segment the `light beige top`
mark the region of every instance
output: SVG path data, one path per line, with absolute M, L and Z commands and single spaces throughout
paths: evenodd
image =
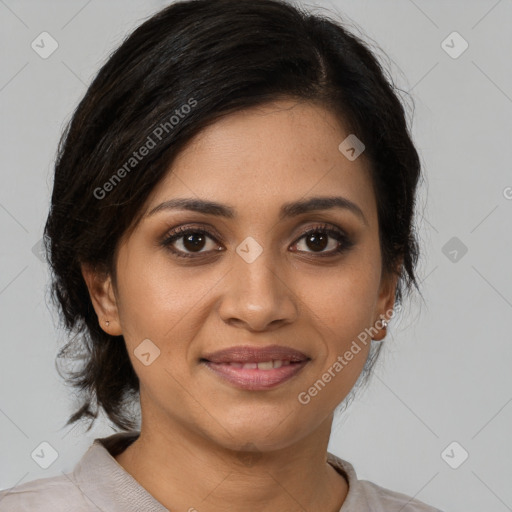
M 97 438 L 78 462 L 72 472 L 54 477 L 41 478 L 0 492 L 0 512 L 170 512 L 151 495 L 115 460 L 114 456 L 120 453 L 139 436 L 139 431 L 117 433 L 105 438 Z M 353 465 L 328 452 L 327 461 L 349 482 L 349 492 L 339 512 L 443 512 L 438 509 L 402 494 L 381 487 L 371 482 L 357 479 Z

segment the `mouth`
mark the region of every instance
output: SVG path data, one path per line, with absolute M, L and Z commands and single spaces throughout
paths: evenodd
M 273 388 L 290 379 L 302 370 L 312 358 L 299 351 L 288 347 L 274 345 L 266 347 L 256 347 L 246 346 L 234 347 L 207 354 L 199 361 L 220 378 L 239 388 L 249 390 L 264 390 Z

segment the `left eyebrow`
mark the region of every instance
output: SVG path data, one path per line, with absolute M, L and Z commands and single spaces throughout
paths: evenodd
M 280 210 L 279 219 L 282 220 L 314 211 L 329 210 L 336 208 L 350 211 L 357 216 L 368 226 L 368 222 L 361 208 L 356 204 L 345 197 L 337 196 L 321 196 L 296 201 L 283 204 Z M 208 215 L 212 215 L 232 219 L 236 217 L 236 211 L 233 207 L 213 201 L 191 198 L 174 198 L 158 205 L 144 216 L 149 217 L 159 212 L 166 210 L 184 209 Z
M 361 208 L 355 203 L 344 197 L 338 196 L 331 196 L 327 197 L 316 197 L 283 204 L 280 213 L 280 220 L 288 218 L 313 211 L 328 210 L 336 208 L 350 211 L 357 216 L 368 226 L 367 220 Z

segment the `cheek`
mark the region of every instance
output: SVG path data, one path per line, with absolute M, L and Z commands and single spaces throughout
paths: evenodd
M 321 280 L 317 279 L 313 282 L 304 283 L 303 287 L 308 291 L 305 301 L 309 308 L 314 312 L 315 316 L 329 328 L 332 333 L 340 334 L 344 340 L 346 336 L 357 334 L 362 329 L 369 326 L 372 321 L 378 292 L 379 272 L 374 269 L 379 267 L 372 263 L 361 260 L 356 264 L 345 264 L 330 273 L 325 273 Z
M 191 336 L 206 313 L 202 299 L 208 297 L 208 291 L 214 287 L 218 279 L 210 278 L 204 274 L 201 279 L 194 279 L 191 269 L 173 268 L 160 258 L 145 258 L 141 260 L 133 259 L 120 271 L 119 280 L 119 312 L 126 342 L 130 345 L 135 345 L 145 338 L 149 338 L 163 350 L 167 349 L 171 339 L 174 351 L 179 349 L 180 340 L 188 340 L 188 330 Z

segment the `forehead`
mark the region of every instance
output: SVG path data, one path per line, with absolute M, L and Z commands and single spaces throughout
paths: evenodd
M 194 137 L 175 159 L 169 173 L 155 189 L 149 202 L 148 211 L 160 202 L 179 197 L 208 199 L 231 205 L 241 215 L 264 211 L 278 212 L 281 204 L 312 196 L 342 196 L 358 204 L 371 219 L 375 205 L 372 186 L 367 162 L 363 155 L 352 161 L 346 158 L 337 147 L 350 134 L 338 119 L 327 110 L 312 103 L 283 100 L 237 112 L 221 118 Z

